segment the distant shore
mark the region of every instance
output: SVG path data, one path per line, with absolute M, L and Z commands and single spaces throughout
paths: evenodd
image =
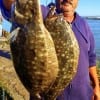
M 100 16 L 84 16 L 84 18 L 89 19 L 96 20 L 100 20 Z

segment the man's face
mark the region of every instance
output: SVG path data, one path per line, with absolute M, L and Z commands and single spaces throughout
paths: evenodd
M 61 9 L 63 12 L 74 11 L 77 6 L 78 2 L 78 0 L 56 0 L 56 3 L 57 9 Z

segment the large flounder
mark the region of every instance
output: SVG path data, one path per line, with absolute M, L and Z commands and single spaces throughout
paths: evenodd
M 79 54 L 79 48 L 78 43 L 74 34 L 72 30 L 70 25 L 65 21 L 63 15 L 59 14 L 61 15 L 56 15 L 55 12 L 55 7 L 52 7 L 49 13 L 48 14 L 47 18 L 45 20 L 45 25 L 50 33 L 51 33 L 52 38 L 53 38 L 57 54 L 59 65 L 59 71 L 58 76 L 55 81 L 51 88 L 50 88 L 48 92 L 44 98 L 46 99 L 44 100 L 55 100 L 58 95 L 64 90 L 64 88 L 68 86 L 68 85 L 71 81 L 75 75 L 77 71 L 78 60 Z
M 15 21 L 19 24 L 20 27 L 16 29 L 16 33 L 12 35 L 12 37 L 10 41 L 10 45 L 15 69 L 19 76 L 21 81 L 30 93 L 33 96 L 34 100 L 42 99 L 41 98 L 40 94 L 47 91 L 50 86 L 52 85 L 56 78 L 58 73 L 58 62 L 57 58 L 54 44 L 52 39 L 49 33 L 45 27 L 43 23 L 42 18 L 40 7 L 40 3 L 39 0 L 17 0 L 15 7 L 15 13 L 13 19 Z

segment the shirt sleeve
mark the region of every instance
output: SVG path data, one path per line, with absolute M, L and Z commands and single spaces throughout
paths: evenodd
M 43 19 L 45 19 L 49 11 L 49 8 L 43 5 L 41 5 L 41 7 Z
M 89 40 L 90 46 L 88 53 L 89 57 L 89 67 L 96 66 L 96 57 L 95 44 L 94 36 L 88 24 L 86 24 L 87 30 L 89 36 Z
M 1 0 L 0 4 L 1 2 L 0 7 L 2 15 L 5 19 L 9 21 L 9 20 L 11 17 L 11 10 L 8 11 L 5 7 L 2 1 Z

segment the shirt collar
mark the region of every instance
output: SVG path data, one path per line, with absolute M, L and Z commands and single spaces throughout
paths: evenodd
M 88 42 L 86 30 L 85 22 L 84 17 L 83 19 L 80 15 L 79 17 L 79 14 L 75 12 L 75 18 L 72 23 L 72 26 L 76 27 L 79 32 L 86 41 L 87 42 Z

